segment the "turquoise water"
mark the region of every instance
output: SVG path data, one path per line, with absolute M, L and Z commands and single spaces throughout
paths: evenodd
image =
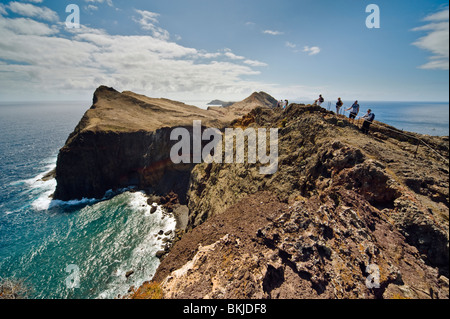
M 89 199 L 68 202 L 52 201 L 49 197 L 54 191 L 56 183 L 53 179 L 44 183 L 40 180 L 44 173 L 55 167 L 57 153 L 91 103 L 87 102 L 70 102 L 22 104 L 0 104 L 0 277 L 12 277 L 23 279 L 32 289 L 32 298 L 113 298 L 126 293 L 131 286 L 137 286 L 152 277 L 159 263 L 154 254 L 163 247 L 163 236 L 157 235 L 160 230 L 167 231 L 175 229 L 175 220 L 163 214 L 159 208 L 155 214 L 151 214 L 143 193 L 126 190 L 116 193 L 108 192 L 102 200 Z M 363 111 L 370 106 L 376 115 L 376 119 L 406 130 L 435 135 L 448 135 L 449 130 L 448 113 L 448 103 L 360 102 Z M 127 278 L 125 274 L 129 271 L 135 272 Z
M 161 229 L 165 232 L 175 229 L 175 219 L 164 215 L 159 207 L 155 214 L 150 214 L 150 208 L 143 193 L 124 190 L 115 194 L 110 192 L 101 200 L 90 199 L 66 202 L 52 201 L 49 197 L 54 191 L 56 184 L 54 180 L 44 182 L 40 180 L 44 173 L 56 166 L 56 154 L 87 108 L 85 103 L 49 103 L 37 105 L 25 105 L 13 104 L 0 106 L 0 253 L 0 277 L 24 279 L 27 285 L 32 288 L 32 298 L 113 298 L 126 293 L 131 286 L 138 286 L 153 276 L 159 263 L 154 254 L 163 247 L 162 236 L 156 235 Z M 129 270 L 134 272 L 130 277 L 124 276 Z

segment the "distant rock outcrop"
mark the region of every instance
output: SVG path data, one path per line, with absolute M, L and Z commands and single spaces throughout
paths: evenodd
M 173 165 L 170 159 L 170 151 L 175 142 L 170 142 L 170 133 L 174 127 L 185 127 L 192 132 L 193 120 L 201 120 L 204 127 L 222 128 L 226 124 L 239 117 L 242 113 L 231 109 L 205 110 L 179 102 L 163 99 L 151 98 L 128 91 L 120 93 L 112 88 L 101 86 L 95 91 L 91 108 L 86 112 L 58 155 L 56 173 L 57 187 L 54 195 L 54 199 L 67 200 L 86 198 L 102 198 L 107 190 L 133 186 L 162 194 L 173 191 L 179 194 L 181 202 L 185 202 L 185 196 L 193 165 Z M 269 98 L 265 95 L 259 104 L 256 98 L 245 106 L 246 111 L 258 106 L 265 106 L 265 99 Z
M 206 105 L 216 106 L 227 107 L 235 103 L 236 102 L 227 102 L 220 100 L 214 100 L 210 102 Z
M 248 113 L 255 108 L 261 106 L 272 108 L 277 106 L 277 100 L 268 94 L 264 92 L 254 92 L 252 95 L 240 102 L 237 102 L 228 107 L 230 109 L 241 112 Z
M 238 117 L 244 116 L 257 107 L 261 107 L 274 108 L 278 104 L 277 100 L 268 94 L 264 92 L 254 92 L 252 95 L 242 101 L 234 103 L 230 105 L 225 108 L 221 107 L 209 107 L 208 110 L 209 110 L 221 113 L 225 116 L 230 113 Z

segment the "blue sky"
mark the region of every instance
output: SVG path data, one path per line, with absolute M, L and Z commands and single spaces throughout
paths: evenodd
M 348 100 L 449 101 L 448 36 L 449 11 L 448 2 L 424 0 L 406 1 L 364 1 L 346 0 L 324 1 L 302 0 L 158 0 L 148 1 L 100 0 L 44 0 L 10 1 L 0 0 L 0 101 L 39 100 L 77 100 L 90 99 L 94 90 L 100 85 L 112 86 L 120 91 L 130 90 L 153 97 L 164 97 L 184 101 L 220 99 L 225 100 L 241 100 L 255 91 L 265 91 L 275 97 L 308 102 L 321 93 L 329 100 L 335 100 L 338 96 Z M 80 29 L 68 29 L 65 24 L 68 15 L 65 11 L 67 4 L 77 4 L 80 9 Z M 380 28 L 366 28 L 366 6 L 372 3 L 378 5 L 380 12 Z

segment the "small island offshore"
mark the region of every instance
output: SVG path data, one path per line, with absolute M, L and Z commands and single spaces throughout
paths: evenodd
M 161 262 L 154 276 L 140 287 L 132 287 L 125 298 L 212 299 L 262 298 L 297 299 L 321 298 L 326 299 L 355 298 L 414 299 L 449 298 L 449 138 L 405 132 L 377 121 L 371 126 L 369 134 L 360 133 L 361 124 L 316 105 L 290 104 L 284 109 L 277 107 L 277 100 L 265 92 L 254 93 L 245 100 L 223 107 L 211 107 L 207 110 L 165 99 L 154 99 L 128 91 L 120 93 L 112 88 L 100 86 L 94 94 L 93 103 L 59 152 L 55 174 L 57 183 L 54 199 L 65 201 L 86 198 L 102 198 L 106 191 L 132 187 L 147 194 L 149 205 L 156 203 L 178 220 L 176 234 L 165 251 L 157 252 Z M 259 174 L 260 163 L 252 163 L 247 157 L 244 163 L 193 162 L 176 164 L 171 161 L 171 150 L 176 141 L 171 138 L 172 129 L 183 127 L 192 133 L 194 121 L 201 121 L 201 131 L 216 127 L 222 134 L 227 129 L 278 129 L 278 166 L 275 174 Z

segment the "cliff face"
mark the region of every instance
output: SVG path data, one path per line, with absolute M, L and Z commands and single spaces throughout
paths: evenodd
M 54 198 L 65 199 L 103 196 L 106 190 L 134 186 L 162 196 L 160 202 L 175 211 L 178 200 L 189 208 L 178 234 L 178 240 L 163 259 L 151 283 L 145 284 L 134 293 L 135 298 L 146 294 L 147 288 L 159 285 L 165 298 L 448 298 L 449 256 L 449 137 L 433 137 L 404 132 L 378 122 L 373 125 L 369 135 L 361 134 L 357 125 L 320 107 L 291 104 L 285 111 L 272 108 L 272 98 L 261 92 L 227 108 L 205 110 L 164 99 L 153 99 L 130 92 L 120 93 L 110 88 L 101 87 L 95 92 L 93 106 L 86 113 L 59 153 L 56 174 L 58 184 Z M 173 127 L 185 127 L 192 133 L 192 120 L 201 120 L 204 127 L 279 128 L 278 145 L 278 171 L 272 175 L 260 175 L 260 164 L 173 164 L 169 156 L 172 145 L 170 134 Z
M 349 298 L 448 298 L 448 280 L 436 270 L 424 262 L 416 248 L 410 245 L 388 216 L 376 209 L 361 196 L 350 190 L 337 187 L 316 196 L 287 205 L 268 192 L 260 192 L 249 196 L 229 208 L 222 214 L 213 217 L 187 234 L 174 246 L 169 254 L 162 262 L 154 278 L 154 282 L 160 282 L 165 298 L 223 298 L 227 299 L 252 298 L 313 299 Z M 341 198 L 337 202 L 336 193 Z
M 86 131 L 78 134 L 59 152 L 56 171 L 57 186 L 54 198 L 64 200 L 68 200 L 76 198 L 102 198 L 107 190 L 124 188 L 134 186 L 143 189 L 149 187 L 153 187 L 163 193 L 172 190 L 177 191 L 181 194 L 185 193 L 191 165 L 177 166 L 172 165 L 169 157 L 171 144 L 167 143 L 170 139 L 170 129 L 163 128 L 153 132 L 100 132 Z M 181 183 L 176 183 L 177 179 Z
M 173 165 L 170 159 L 170 150 L 177 141 L 170 141 L 170 134 L 173 127 L 185 127 L 192 133 L 193 120 L 201 120 L 204 127 L 221 128 L 228 122 L 239 116 L 232 110 L 218 112 L 214 110 L 207 111 L 186 104 L 165 99 L 155 99 L 129 92 L 120 93 L 113 89 L 103 86 L 98 88 L 94 94 L 93 105 L 85 114 L 58 154 L 56 173 L 57 187 L 53 198 L 63 200 L 87 198 L 101 198 L 107 190 L 135 186 L 162 194 L 172 190 L 178 193 L 181 200 L 184 201 L 192 165 Z M 256 104 L 252 104 L 248 109 L 252 108 Z
M 154 282 L 159 282 L 166 298 L 448 298 L 449 244 L 448 137 L 429 137 L 400 131 L 377 122 L 369 136 L 360 133 L 357 126 L 319 107 L 292 105 L 285 111 L 258 108 L 232 124 L 238 127 L 279 127 L 279 168 L 276 174 L 268 176 L 258 174 L 258 166 L 253 164 L 200 164 L 193 169 L 188 194 L 188 202 L 190 213 L 188 232 L 173 248 L 161 264 L 154 278 Z M 378 287 L 366 282 L 378 274 Z M 420 138 L 427 145 L 421 144 L 418 149 L 414 137 Z

